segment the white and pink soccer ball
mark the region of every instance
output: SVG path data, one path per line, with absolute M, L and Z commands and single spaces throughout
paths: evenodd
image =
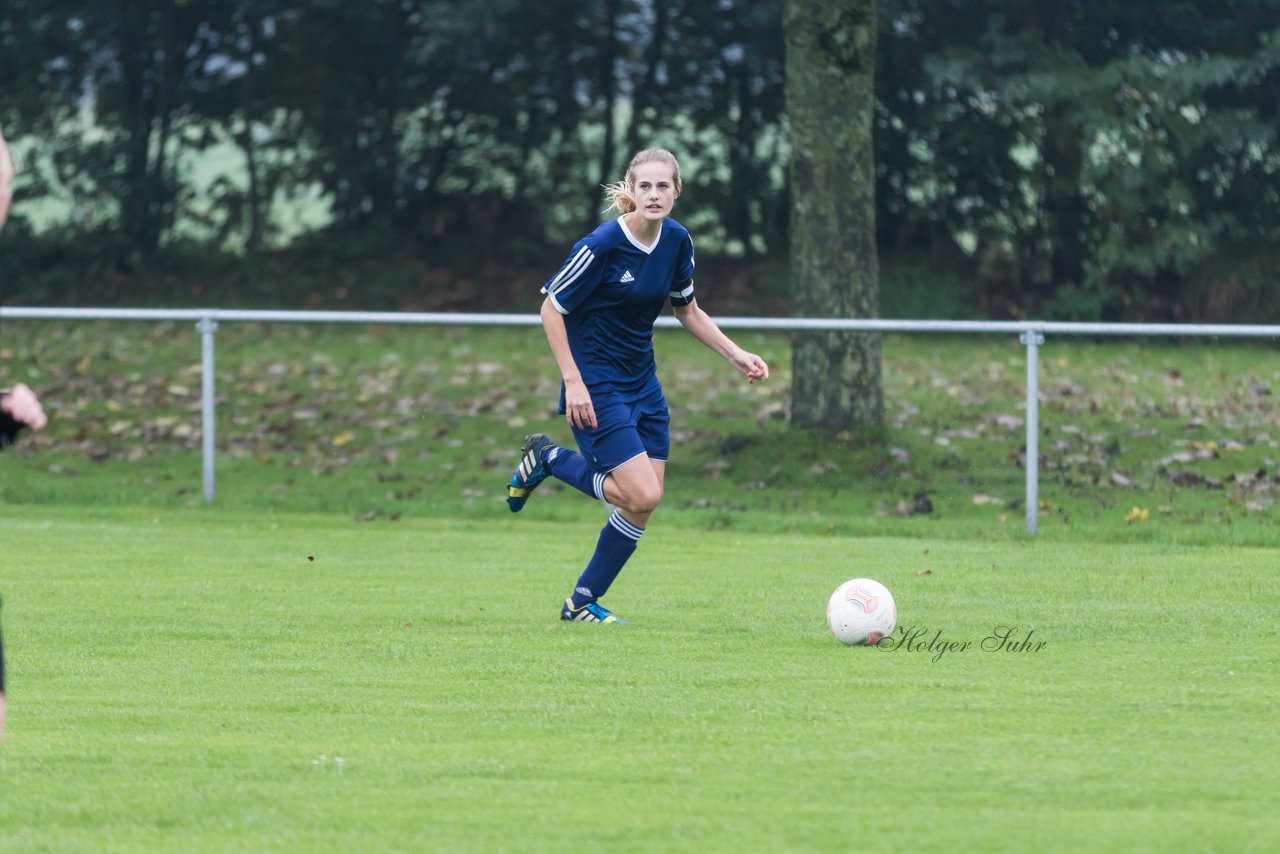
M 832 593 L 827 606 L 827 622 L 834 636 L 846 645 L 875 645 L 894 631 L 897 617 L 895 600 L 886 587 L 874 580 L 863 578 L 855 578 L 842 584 Z

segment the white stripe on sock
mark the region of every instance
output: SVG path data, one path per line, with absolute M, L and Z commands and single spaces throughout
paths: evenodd
M 634 525 L 624 518 L 620 511 L 616 511 L 609 517 L 609 523 L 617 530 L 625 536 L 631 539 L 638 541 L 644 532 L 644 529 Z

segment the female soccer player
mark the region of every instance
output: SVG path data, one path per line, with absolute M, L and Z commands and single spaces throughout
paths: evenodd
M 507 486 L 510 511 L 520 512 L 532 491 L 550 475 L 615 508 L 601 531 L 594 553 L 561 610 L 561 620 L 607 623 L 624 622 L 598 603 L 628 560 L 662 496 L 669 445 L 669 411 L 657 377 L 652 341 L 654 322 L 669 300 L 682 326 L 753 382 L 769 377 L 765 360 L 736 346 L 696 304 L 693 282 L 694 254 L 689 232 L 669 216 L 682 188 L 677 159 L 667 150 L 649 149 L 635 154 L 623 180 L 606 188 L 612 207 L 621 213 L 576 243 L 563 267 L 543 287 L 542 324 L 563 379 L 559 409 L 570 425 L 580 452 L 558 445 L 543 433 L 525 437 L 519 466 Z

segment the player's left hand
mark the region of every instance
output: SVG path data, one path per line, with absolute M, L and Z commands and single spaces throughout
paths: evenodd
M 768 378 L 769 374 L 768 366 L 762 358 L 755 354 L 740 350 L 732 359 L 735 368 L 746 376 L 750 384 Z

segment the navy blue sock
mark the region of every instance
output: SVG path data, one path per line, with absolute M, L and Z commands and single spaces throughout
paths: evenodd
M 558 445 L 548 451 L 544 459 L 552 476 L 596 499 L 603 499 L 603 483 L 607 475 L 593 471 L 582 456 L 573 450 Z
M 627 561 L 634 552 L 638 541 L 645 529 L 628 522 L 616 509 L 601 531 L 595 552 L 579 579 L 572 595 L 573 607 L 578 608 L 603 597 Z

